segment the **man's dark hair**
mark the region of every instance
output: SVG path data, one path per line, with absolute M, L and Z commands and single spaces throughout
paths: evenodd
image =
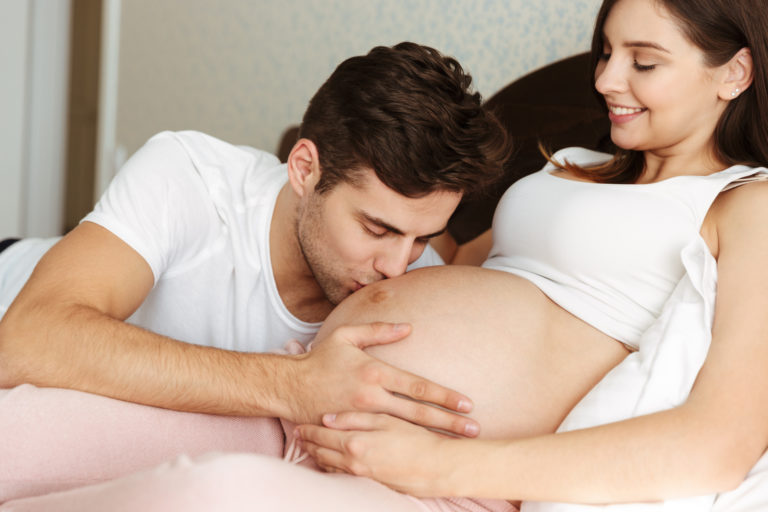
M 455 59 L 444 56 L 435 49 L 409 42 L 404 42 L 392 47 L 375 47 L 366 55 L 349 58 L 340 64 L 311 100 L 304 116 L 299 135 L 312 141 L 317 145 L 322 175 L 315 189 L 320 193 L 327 192 L 340 182 L 354 183 L 364 169 L 373 169 L 380 180 L 390 188 L 407 197 L 421 197 L 439 189 L 468 193 L 475 192 L 501 176 L 503 163 L 509 155 L 511 146 L 507 134 L 495 117 L 481 106 L 480 93 L 470 91 L 472 79 Z

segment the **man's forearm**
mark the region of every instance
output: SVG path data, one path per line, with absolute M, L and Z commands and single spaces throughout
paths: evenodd
M 478 435 L 479 427 L 471 418 L 450 412 L 468 413 L 472 408 L 469 397 L 388 365 L 366 354 L 361 348 L 375 344 L 396 342 L 408 335 L 411 327 L 380 323 L 338 327 L 310 352 L 299 355 L 241 353 L 188 344 L 147 331 L 114 318 L 93 307 L 22 292 L 0 323 L 0 387 L 10 387 L 25 383 L 48 387 L 69 388 L 148 405 L 184 411 L 232 415 L 281 417 L 297 423 L 320 423 L 323 414 L 351 410 L 384 412 L 430 427 L 468 436 Z
M 29 309 L 16 315 L 12 310 L 0 325 L 0 387 L 10 387 L 23 383 L 30 383 L 38 386 L 70 388 L 143 404 L 184 411 L 234 415 L 283 416 L 289 411 L 278 397 L 278 378 L 291 374 L 295 361 L 289 356 L 241 353 L 189 344 L 165 337 L 112 318 L 86 306 L 68 306 L 47 309 L 44 317 L 35 318 Z

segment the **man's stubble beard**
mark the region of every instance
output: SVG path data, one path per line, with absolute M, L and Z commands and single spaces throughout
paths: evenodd
M 309 270 L 328 301 L 335 306 L 352 293 L 352 290 L 346 289 L 339 281 L 338 277 L 334 275 L 333 267 L 328 258 L 323 252 L 319 234 L 321 222 L 317 221 L 322 218 L 322 200 L 312 197 L 306 206 L 299 209 L 296 224 L 296 236 L 299 248 Z

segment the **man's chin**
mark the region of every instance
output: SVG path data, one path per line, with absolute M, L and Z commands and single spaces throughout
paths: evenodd
M 340 286 L 325 293 L 328 301 L 335 306 L 351 295 L 367 286 L 370 283 L 364 284 L 354 280 L 352 286 Z
M 327 299 L 333 306 L 337 306 L 339 304 L 345 299 L 353 294 L 355 290 L 348 288 L 341 288 L 325 294 Z

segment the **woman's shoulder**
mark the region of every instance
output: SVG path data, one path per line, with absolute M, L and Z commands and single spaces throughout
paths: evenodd
M 721 194 L 717 198 L 713 206 L 724 209 L 740 211 L 745 210 L 754 212 L 750 217 L 754 216 L 759 210 L 768 210 L 768 171 L 766 171 L 736 180 Z M 765 222 L 768 218 L 763 217 L 759 220 Z
M 712 224 L 717 233 L 718 248 L 732 236 L 744 236 L 758 240 L 768 235 L 768 170 L 755 175 L 748 181 L 739 180 L 735 185 L 722 193 L 716 198 L 710 210 Z

